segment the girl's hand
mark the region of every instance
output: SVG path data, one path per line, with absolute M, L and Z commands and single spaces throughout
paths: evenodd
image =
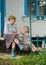
M 28 41 L 30 41 L 30 38 L 28 38 Z
M 29 35 L 27 40 L 30 41 L 30 38 Z

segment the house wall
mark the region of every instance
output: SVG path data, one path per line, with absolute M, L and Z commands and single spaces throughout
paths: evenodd
M 33 18 L 32 16 L 31 23 L 32 21 L 31 26 L 31 33 L 33 37 L 40 36 L 38 37 L 42 37 L 46 36 L 46 16 L 44 20 L 41 20 L 41 17 L 40 20 L 39 19 L 38 21 L 36 17 Z M 29 17 L 25 17 L 24 20 L 24 22 L 28 22 L 29 24 L 30 20 Z M 30 29 L 30 26 L 29 27 Z
M 22 17 L 23 15 L 24 17 L 24 0 L 6 0 L 6 16 L 5 21 L 7 21 L 7 20 L 10 15 L 14 15 L 16 18 L 16 22 L 18 26 L 20 29 L 21 31 L 21 29 L 25 24 L 25 22 L 23 22 Z M 27 23 L 27 25 L 28 25 L 28 24 Z
M 22 31 L 23 31 L 23 26 L 28 25 L 30 28 L 29 24 L 30 26 L 29 22 L 30 23 L 28 16 L 27 18 L 21 16 L 25 16 L 24 13 L 24 0 L 6 0 L 6 12 L 5 23 L 7 21 L 9 20 L 7 20 L 10 15 L 14 15 L 16 17 L 16 21 L 18 28 L 19 32 Z M 33 32 L 32 36 L 42 36 L 46 35 L 46 22 L 42 23 L 41 19 L 40 21 L 32 23 L 32 34 Z

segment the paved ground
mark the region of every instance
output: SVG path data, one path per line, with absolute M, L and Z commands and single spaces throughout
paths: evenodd
M 11 57 L 11 55 L 7 53 L 0 53 L 0 58 L 9 59 L 7 58 L 12 59 L 13 57 Z M 23 56 L 17 55 L 18 56 L 14 57 L 16 59 L 19 59 Z

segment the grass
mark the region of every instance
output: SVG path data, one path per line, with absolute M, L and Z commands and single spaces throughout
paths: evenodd
M 37 53 L 27 54 L 22 54 L 22 57 L 19 59 L 14 58 L 10 59 L 11 58 L 4 59 L 0 58 L 0 65 L 46 65 L 46 52 L 43 51 L 45 50 L 41 50 L 37 55 Z

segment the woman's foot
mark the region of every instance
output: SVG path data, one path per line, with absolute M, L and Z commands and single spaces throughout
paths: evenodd
M 16 56 L 14 52 L 12 52 L 11 55 L 13 57 L 15 57 Z

